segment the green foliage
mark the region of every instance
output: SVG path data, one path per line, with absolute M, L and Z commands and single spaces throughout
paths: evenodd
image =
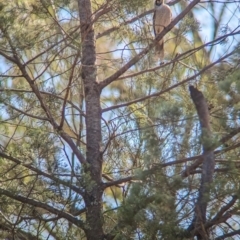
M 120 0 L 118 1 L 119 7 L 120 5 L 122 10 L 123 8 L 126 12 L 126 14 L 132 14 L 138 12 L 138 10 L 146 6 L 146 1 L 142 0 L 134 0 L 130 2 L 126 0 Z
M 185 35 L 190 32 L 191 32 L 191 29 L 195 29 L 195 31 L 200 31 L 200 23 L 195 19 L 190 16 L 187 16 L 180 22 L 179 29 L 181 32 L 179 32 L 179 34 L 184 35 Z

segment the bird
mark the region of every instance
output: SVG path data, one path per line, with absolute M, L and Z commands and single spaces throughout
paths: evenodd
M 155 37 L 157 37 L 164 29 L 164 28 L 170 24 L 172 17 L 172 12 L 170 7 L 166 4 L 165 4 L 164 0 L 155 0 L 155 5 L 153 19 L 153 26 Z M 164 56 L 164 39 L 162 38 L 157 44 L 155 50 L 156 48 L 156 53 L 157 53 L 161 61 L 163 60 Z

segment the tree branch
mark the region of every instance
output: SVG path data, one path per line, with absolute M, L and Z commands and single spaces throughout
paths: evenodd
M 3 102 L 3 104 L 9 107 L 22 114 L 23 115 L 28 116 L 32 118 L 38 119 L 44 121 L 49 121 L 49 119 L 47 118 L 42 117 L 34 115 L 28 113 L 29 110 L 30 112 L 30 109 L 25 111 L 23 111 L 17 108 L 12 105 L 9 104 L 5 102 Z
M 215 216 L 215 217 L 210 220 L 212 221 L 207 222 L 206 227 L 207 228 L 213 227 L 212 226 L 217 224 L 223 222 L 222 219 L 221 219 L 225 212 L 229 210 L 236 202 L 238 199 L 237 195 L 233 196 L 231 201 L 227 204 L 221 208 Z M 229 216 L 229 213 L 228 214 Z
M 141 71 L 137 72 L 127 75 L 120 77 L 116 80 L 122 80 L 127 78 L 131 78 L 140 75 L 144 74 L 143 73 L 155 71 L 165 67 L 171 64 L 173 64 L 173 65 L 177 62 L 186 66 L 183 62 L 179 62 L 182 60 L 202 49 L 203 49 L 206 47 L 213 46 L 217 44 L 218 44 L 225 39 L 230 36 L 238 35 L 240 32 L 240 31 L 235 32 L 236 29 L 235 28 L 232 32 L 223 36 L 221 36 L 211 41 L 201 45 L 201 46 L 191 49 L 183 53 L 179 54 L 173 59 L 170 61 L 166 63 L 153 68 L 146 69 Z
M 214 146 L 212 147 L 213 149 L 218 147 L 225 143 L 237 134 L 240 133 L 240 128 L 238 128 L 234 130 L 227 135 L 221 138 L 218 143 Z M 199 158 L 198 160 L 191 165 L 186 168 L 182 173 L 181 175 L 184 179 L 186 177 L 195 169 L 202 163 L 203 159 L 204 158 Z M 222 150 L 224 151 L 228 151 L 232 149 L 230 146 L 229 148 Z M 214 152 L 217 153 L 219 153 L 219 151 Z
M 78 51 L 78 52 L 74 60 L 74 61 L 71 71 L 66 92 L 63 102 L 62 110 L 62 114 L 60 123 L 59 128 L 62 129 L 64 123 L 65 115 L 65 109 L 67 101 L 68 95 L 69 95 L 70 87 L 71 86 L 74 74 L 75 67 L 77 63 L 77 61 L 80 55 L 80 51 Z
M 142 13 L 135 17 L 127 21 L 121 23 L 119 26 L 113 27 L 107 30 L 102 33 L 98 33 L 96 36 L 96 39 L 98 39 L 104 36 L 108 35 L 113 32 L 119 29 L 123 26 L 130 24 L 136 21 L 145 16 L 154 12 L 154 9 L 152 9 L 147 11 L 143 13 Z
M 0 92 L 10 91 L 14 92 L 27 93 L 33 93 L 32 91 L 23 89 L 4 88 L 0 88 Z M 79 115 L 80 114 L 85 117 L 86 117 L 85 113 L 77 106 L 69 100 L 66 100 L 68 104 L 70 104 L 72 107 L 78 111 L 79 111 Z M 47 95 L 61 100 L 64 101 L 64 98 L 55 94 L 54 94 L 50 92 L 40 91 L 41 94 Z M 9 76 L 7 77 L 12 77 L 10 76 Z M 23 77 L 22 75 L 21 77 Z
M 17 64 L 22 73 L 32 89 L 33 93 L 34 92 L 40 103 L 42 108 L 46 114 L 49 119 L 49 120 L 53 127 L 59 134 L 68 144 L 71 148 L 73 152 L 74 152 L 78 159 L 82 164 L 86 163 L 85 157 L 83 155 L 74 143 L 73 141 L 68 134 L 61 129 L 60 130 L 58 125 L 54 119 L 50 111 L 45 103 L 37 86 L 33 80 L 30 77 L 27 72 L 25 68 L 20 62 L 21 61 L 17 60 Z
M 155 164 L 154 165 L 152 169 L 144 171 L 144 175 L 147 171 L 156 171 L 161 168 L 175 165 L 192 161 L 197 160 L 196 162 L 191 165 L 191 168 L 187 168 L 181 175 L 182 178 L 186 178 L 187 177 L 193 173 L 197 173 L 193 171 L 202 163 L 203 159 L 203 155 L 199 155 L 191 157 L 168 162 L 167 163 Z M 139 180 L 139 177 L 137 176 L 129 176 L 124 178 L 116 180 L 108 178 L 105 178 L 110 181 L 108 182 L 103 184 L 103 187 L 104 189 L 108 187 L 115 186 L 119 185 L 123 183 L 130 182 L 133 180 Z M 214 154 L 223 153 L 224 153 L 240 146 L 240 142 L 239 144 L 237 144 L 221 150 L 214 151 Z M 229 163 L 229 160 L 216 160 L 216 162 L 223 163 Z M 221 143 L 221 141 L 220 139 L 218 147 Z M 106 175 L 102 176 L 105 177 L 105 176 Z M 232 160 L 231 163 L 233 162 Z M 237 161 L 236 164 L 238 163 Z
M 102 112 L 106 112 L 114 109 L 123 107 L 131 105 L 138 102 L 146 100 L 153 97 L 157 97 L 179 86 L 192 80 L 201 75 L 206 71 L 215 65 L 221 62 L 225 59 L 232 55 L 235 51 L 234 49 L 233 51 L 220 58 L 214 62 L 205 67 L 200 71 L 192 76 L 176 84 L 175 84 L 168 88 L 162 91 L 151 94 L 147 96 L 130 101 L 129 102 L 113 106 L 103 109 L 102 108 Z
M 55 177 L 34 167 L 32 165 L 26 164 L 21 161 L 20 160 L 15 158 L 11 156 L 9 156 L 2 152 L 0 152 L 0 157 L 7 159 L 15 163 L 23 166 L 32 171 L 36 173 L 52 180 L 57 183 L 59 183 L 67 187 L 68 187 L 73 190 L 77 193 L 81 195 L 84 193 L 77 187 L 73 185 L 72 185 L 65 181 Z
M 57 215 L 62 218 L 66 219 L 78 227 L 85 229 L 84 224 L 84 223 L 70 214 L 57 209 L 49 205 L 35 200 L 30 198 L 27 198 L 17 194 L 15 194 L 7 190 L 0 188 L 0 194 L 7 196 L 12 199 L 16 200 L 25 204 L 27 204 L 35 207 L 39 207 L 44 209 L 48 211 L 53 214 Z
M 102 89 L 114 81 L 120 76 L 124 73 L 132 66 L 136 63 L 150 51 L 156 44 L 159 40 L 163 38 L 164 35 L 168 32 L 185 16 L 194 6 L 200 2 L 200 0 L 195 0 L 191 2 L 184 11 L 179 14 L 168 26 L 161 32 L 151 44 L 138 54 L 134 57 L 127 63 L 121 68 L 112 75 L 101 82 L 99 84 L 100 88 Z
M 229 237 L 235 236 L 236 235 L 240 235 L 240 230 L 235 230 L 237 231 L 233 231 L 229 233 L 225 234 L 214 239 L 215 240 L 223 240 L 228 238 Z
M 152 10 L 149 10 L 140 14 L 137 16 L 131 19 L 126 21 L 119 24 L 119 26 L 113 27 L 109 29 L 108 29 L 102 33 L 98 33 L 96 37 L 96 39 L 98 39 L 104 36 L 108 35 L 113 32 L 119 29 L 123 26 L 134 23 L 136 21 L 148 15 L 153 13 L 154 11 L 154 9 L 150 9 Z M 177 3 L 181 1 L 182 0 L 176 0 L 174 1 L 168 2 L 167 5 L 172 6 Z

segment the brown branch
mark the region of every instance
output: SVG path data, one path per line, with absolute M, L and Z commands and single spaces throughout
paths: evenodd
M 16 63 L 16 62 L 15 58 L 12 57 L 6 54 L 1 50 L 0 51 L 0 55 L 1 55 L 7 59 L 8 60 L 14 63 Z
M 187 168 L 181 175 L 182 178 L 186 178 L 190 175 L 197 173 L 201 173 L 201 171 L 195 171 L 196 168 L 202 163 L 203 159 L 203 155 L 199 155 L 191 157 L 168 162 L 167 163 L 155 164 L 154 165 L 152 169 L 149 170 L 152 171 L 156 171 L 161 168 L 175 165 L 192 161 L 197 160 L 197 161 L 190 166 L 192 168 Z M 116 180 L 115 180 L 111 178 L 105 178 L 110 181 L 108 182 L 103 184 L 103 188 L 105 189 L 105 188 L 128 182 L 130 182 L 133 180 L 139 180 L 139 176 L 128 176 L 128 177 Z M 215 151 L 214 152 L 215 155 L 221 153 L 229 151 L 240 146 L 240 143 L 235 145 L 224 149 Z M 216 160 L 216 162 L 223 163 L 229 163 L 229 160 Z M 220 172 L 221 172 L 225 169 L 218 169 L 215 171 Z M 232 164 L 232 162 L 237 163 L 235 164 L 240 163 L 240 161 L 230 161 Z M 218 144 L 221 145 L 221 139 Z M 142 172 L 146 174 L 146 171 Z
M 38 88 L 35 83 L 31 78 L 27 72 L 26 67 L 26 66 L 22 64 L 18 55 L 15 47 L 14 46 L 10 37 L 6 32 L 5 34 L 7 39 L 10 46 L 12 50 L 13 56 L 14 56 L 12 61 L 10 60 L 12 62 L 16 64 L 22 73 L 23 76 L 27 81 L 30 86 L 37 97 L 39 101 L 41 106 L 49 119 L 49 120 L 52 124 L 56 124 L 48 109 L 43 100 L 41 97 L 41 95 L 39 92 Z M 1 51 L 0 54 L 2 54 Z
M 80 228 L 85 229 L 84 224 L 82 221 L 68 213 L 62 211 L 49 205 L 35 200 L 30 198 L 27 198 L 23 196 L 16 194 L 13 193 L 7 190 L 0 188 L 0 194 L 7 196 L 12 199 L 16 200 L 25 204 L 27 204 L 35 207 L 39 207 L 46 210 L 51 213 L 56 215 L 67 220 L 75 225 Z
M 80 55 L 80 51 L 78 51 L 78 52 L 74 60 L 74 61 L 71 71 L 68 84 L 65 96 L 63 103 L 62 111 L 62 115 L 59 127 L 59 129 L 62 129 L 64 123 L 65 115 L 65 109 L 67 101 L 68 95 L 69 95 L 70 87 L 71 86 L 74 75 L 74 71 L 77 64 L 78 59 Z
M 107 180 L 111 180 L 109 181 L 111 182 L 103 183 L 103 187 L 104 189 L 112 186 L 116 186 L 121 187 L 121 184 L 129 182 L 135 179 L 137 179 L 137 177 L 135 176 L 131 176 L 124 178 L 116 180 L 110 179 L 111 178 L 106 178 L 106 176 L 107 175 L 103 174 L 103 177 L 107 179 Z
M 103 15 L 111 11 L 112 9 L 113 8 L 108 6 L 108 5 L 111 1 L 112 0 L 107 0 L 105 4 L 104 4 L 95 12 L 94 12 L 93 16 L 94 14 L 93 20 L 91 24 L 95 24 L 93 23 L 98 21 L 97 20 Z
M 214 152 L 215 154 L 227 152 L 236 148 L 240 147 L 240 142 L 236 144 L 225 148 L 221 150 L 218 150 Z M 224 136 L 219 142 L 220 145 L 221 143 L 222 145 L 222 140 L 226 138 Z M 239 128 L 237 133 L 240 132 L 240 130 Z M 223 142 L 224 144 L 226 141 Z M 220 160 L 223 161 L 225 160 Z M 229 159 L 228 162 L 229 164 Z
M 151 44 L 134 57 L 127 63 L 121 68 L 112 75 L 101 82 L 99 84 L 100 88 L 102 89 L 114 81 L 120 76 L 124 73 L 132 66 L 136 63 L 150 51 L 156 44 L 159 40 L 163 38 L 164 35 L 168 32 L 185 16 L 194 6 L 200 2 L 200 0 L 194 0 L 187 6 L 185 10 L 180 13 L 167 27 L 161 32 Z
M 20 60 L 16 54 L 14 56 L 15 58 L 14 63 L 18 66 L 24 77 L 26 79 L 32 90 L 35 94 L 40 103 L 41 106 L 47 116 L 49 120 L 49 121 L 53 127 L 59 134 L 68 144 L 71 148 L 74 153 L 82 164 L 86 163 L 86 159 L 74 143 L 70 136 L 66 133 L 60 129 L 58 125 L 54 119 L 50 111 L 45 103 L 37 86 L 35 82 L 36 81 L 33 81 L 27 72 L 25 66 L 20 61 Z
M 154 9 L 150 9 L 152 10 L 149 10 L 140 14 L 137 16 L 129 20 L 123 22 L 118 25 L 120 26 L 113 27 L 109 29 L 108 29 L 102 33 L 98 33 L 96 37 L 96 39 L 98 39 L 104 36 L 108 35 L 113 32 L 119 29 L 123 26 L 134 23 L 136 21 L 148 15 L 153 13 L 154 11 Z M 172 6 L 177 3 L 181 1 L 182 0 L 176 0 L 174 1 L 168 2 L 167 5 Z
M 26 164 L 21 161 L 18 159 L 8 155 L 2 152 L 0 152 L 0 157 L 7 159 L 15 163 L 23 166 L 32 171 L 49 179 L 50 179 L 56 183 L 58 183 L 70 188 L 71 189 L 77 193 L 81 195 L 83 194 L 83 193 L 80 188 L 76 187 L 77 186 L 72 185 L 69 183 L 54 176 L 40 170 L 29 164 Z
M 9 107 L 22 114 L 26 116 L 28 116 L 32 118 L 38 119 L 44 121 L 49 121 L 49 119 L 47 118 L 45 118 L 38 116 L 27 113 L 29 110 L 30 112 L 30 109 L 25 111 L 23 111 L 5 102 L 3 102 L 3 104 Z
M 27 232 L 24 231 L 18 228 L 12 224 L 11 226 L 10 223 L 6 224 L 7 223 L 0 222 L 0 230 L 4 231 L 9 232 L 9 235 L 4 239 L 14 239 L 12 234 L 13 234 L 14 231 L 15 236 L 19 237 L 19 238 L 16 239 L 23 240 L 23 239 L 26 240 L 39 240 L 43 239 L 38 236 L 33 235 L 33 233 Z M 22 238 L 20 238 L 18 235 L 25 236 Z
M 181 54 L 177 54 L 177 55 L 175 58 L 168 62 L 159 66 L 152 68 L 147 69 L 137 72 L 127 75 L 120 77 L 116 80 L 122 80 L 127 78 L 131 78 L 136 76 L 141 75 L 144 73 L 155 71 L 165 67 L 171 64 L 173 64 L 173 65 L 177 62 L 186 66 L 183 62 L 180 62 L 180 61 L 194 53 L 209 46 L 213 46 L 220 43 L 223 40 L 230 36 L 238 35 L 240 32 L 240 31 L 234 32 L 236 29 L 230 33 L 223 36 L 221 36 L 211 41 L 193 49 L 191 49 Z M 189 67 L 188 65 L 187 67 Z
M 209 228 L 214 225 L 226 222 L 228 219 L 232 217 L 233 211 L 228 211 L 219 218 L 213 223 L 209 224 L 210 223 L 205 223 L 207 224 L 203 225 L 196 227 L 195 228 L 191 233 L 191 235 L 195 235 L 200 231 L 201 231 L 202 228 L 206 228 L 205 229 Z M 203 237 L 198 235 L 198 238 L 196 239 L 209 239 L 207 235 L 205 233 Z M 193 229 L 188 229 L 188 231 L 190 231 Z M 216 239 L 218 239 L 217 237 Z M 188 233 L 189 235 L 189 232 Z
M 33 93 L 32 91 L 23 89 L 14 89 L 0 88 L 0 92 L 9 91 L 15 92 L 26 93 Z M 71 105 L 74 109 L 78 110 L 80 114 L 81 115 L 85 117 L 86 117 L 85 113 L 77 106 L 69 100 L 67 100 L 67 103 Z M 45 95 L 52 96 L 56 98 L 64 101 L 64 98 L 55 94 L 49 92 L 41 91 L 40 92 L 40 93 Z
M 220 146 L 225 143 L 233 137 L 240 132 L 240 128 L 238 128 L 234 130 L 227 135 L 221 138 L 217 144 L 210 149 L 211 150 Z M 186 168 L 182 173 L 181 175 L 184 179 L 185 178 L 201 164 L 203 160 L 203 158 L 199 158 L 198 160 L 191 165 Z M 221 150 L 216 151 L 215 153 L 216 153 L 232 150 L 232 147 L 228 147 L 228 148 Z M 202 156 L 201 154 L 200 156 Z
M 222 219 L 221 219 L 225 212 L 229 210 L 236 202 L 238 199 L 237 195 L 233 196 L 231 201 L 227 204 L 221 208 L 215 216 L 215 217 L 212 218 L 211 221 L 210 221 L 206 224 L 206 228 L 208 228 L 212 227 L 212 226 L 217 224 L 223 222 Z
M 60 32 L 61 32 L 63 36 L 67 36 L 62 39 L 66 44 L 66 46 L 70 45 L 73 49 L 78 51 L 79 49 L 71 44 L 71 43 L 75 41 L 76 43 L 76 39 L 73 39 L 70 34 L 67 33 L 64 28 L 60 25 L 57 12 L 56 8 L 52 0 L 51 3 L 51 4 L 54 11 L 54 12 L 53 16 L 52 14 L 49 10 L 48 5 L 45 5 L 42 1 L 42 4 L 45 9 L 53 20 L 57 25 L 60 30 Z M 67 38 L 71 39 L 71 42 L 68 44 L 67 42 Z M 79 28 L 75 29 L 75 30 L 79 30 L 77 29 Z
M 164 167 L 170 166 L 195 160 L 203 157 L 201 156 L 203 155 L 199 155 L 197 156 L 191 157 L 178 160 L 165 163 L 159 164 L 154 164 L 153 168 L 152 168 L 149 170 L 147 170 L 143 171 L 143 175 L 144 175 L 151 172 L 152 173 L 161 169 Z M 134 175 L 136 176 L 128 176 L 128 177 L 116 180 L 112 180 L 114 179 L 107 177 L 109 178 L 105 178 L 111 182 L 104 183 L 103 186 L 104 189 L 109 187 L 114 186 L 120 185 L 124 183 L 130 182 L 134 180 L 142 180 L 138 177 L 140 176 Z M 104 174 L 103 178 L 105 176 Z
M 39 57 L 43 55 L 56 46 L 65 41 L 68 37 L 67 35 L 66 37 L 57 42 L 50 46 L 42 52 L 41 52 L 26 62 L 25 61 L 24 66 L 28 65 L 30 63 Z M 74 28 L 75 29 L 68 34 L 71 35 L 80 29 L 79 28 L 78 26 Z M 1 52 L 0 55 L 2 54 Z
M 18 78 L 19 76 L 19 78 L 24 76 L 22 75 L 8 75 L 0 74 L 0 78 L 1 77 L 5 78 L 3 77 L 11 78 Z M 1 54 L 0 53 L 0 55 L 1 55 Z
M 78 216 L 86 212 L 88 210 L 85 208 L 82 209 L 74 211 L 73 211 L 70 213 L 74 216 Z
M 153 97 L 157 97 L 179 86 L 192 80 L 201 75 L 206 71 L 215 65 L 221 62 L 225 59 L 232 55 L 235 51 L 234 49 L 233 51 L 220 58 L 214 62 L 205 67 L 200 71 L 192 76 L 176 84 L 175 84 L 168 88 L 162 91 L 151 94 L 147 96 L 130 101 L 129 102 L 113 106 L 103 109 L 102 112 L 104 112 L 109 111 L 114 109 L 123 107 L 128 106 L 135 103 L 146 100 Z
M 154 10 L 152 9 L 147 11 L 143 13 L 142 13 L 135 17 L 131 19 L 120 24 L 119 26 L 113 27 L 107 30 L 102 33 L 98 33 L 96 36 L 96 39 L 98 39 L 104 36 L 108 35 L 113 32 L 119 29 L 123 26 L 130 24 L 138 20 L 143 17 L 148 15 L 149 14 L 153 13 Z
M 234 231 L 233 231 L 229 233 L 225 234 L 214 239 L 215 240 L 223 240 L 228 238 L 229 237 L 235 236 L 236 235 L 240 235 L 240 230 L 236 230 Z

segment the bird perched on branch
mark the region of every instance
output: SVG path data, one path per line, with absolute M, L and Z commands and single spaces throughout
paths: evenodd
M 164 29 L 164 28 L 170 24 L 172 17 L 172 13 L 170 7 L 164 3 L 164 0 L 155 0 L 155 8 L 153 18 L 153 25 L 155 37 L 161 33 Z M 164 39 L 162 38 L 158 43 L 156 46 L 156 51 L 159 56 L 160 60 L 163 60 L 164 56 Z

